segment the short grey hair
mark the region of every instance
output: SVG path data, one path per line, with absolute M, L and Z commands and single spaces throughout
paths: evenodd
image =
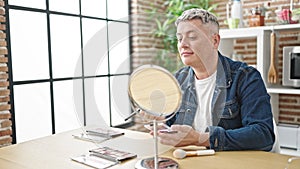
M 182 13 L 182 15 L 178 17 L 175 23 L 175 24 L 177 27 L 179 23 L 183 21 L 195 19 L 200 19 L 204 25 L 210 23 L 216 25 L 219 31 L 219 23 L 216 16 L 210 12 L 206 10 L 197 8 L 193 8 L 188 10 L 187 10 Z

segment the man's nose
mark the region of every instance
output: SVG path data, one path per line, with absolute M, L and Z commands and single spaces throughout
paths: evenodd
M 179 43 L 179 45 L 178 43 L 179 47 L 184 48 L 188 47 L 189 45 L 188 41 L 186 39 L 182 39 Z

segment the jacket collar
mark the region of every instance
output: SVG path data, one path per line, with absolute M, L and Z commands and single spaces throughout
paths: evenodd
M 228 61 L 219 51 L 218 54 L 218 59 L 217 72 L 216 87 L 222 88 L 226 88 L 230 87 L 232 80 L 229 62 Z
M 230 66 L 228 60 L 226 60 L 225 56 L 223 56 L 219 51 L 218 54 L 218 58 L 216 83 L 216 87 L 221 88 L 226 88 L 230 87 L 232 80 L 230 72 Z M 186 86 L 186 89 L 194 85 L 195 81 L 195 77 L 194 79 L 195 74 L 192 68 L 190 66 L 188 69 L 188 79 L 183 83 L 186 83 L 187 84 L 182 86 Z

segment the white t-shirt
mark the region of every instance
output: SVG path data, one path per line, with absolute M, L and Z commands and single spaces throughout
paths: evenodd
M 211 111 L 211 107 L 212 99 L 216 83 L 216 76 L 216 72 L 207 78 L 199 80 L 195 77 L 195 84 L 198 100 L 198 106 L 196 114 L 194 120 L 194 128 L 195 130 L 201 132 L 199 133 L 204 133 L 207 127 L 211 125 L 212 124 Z

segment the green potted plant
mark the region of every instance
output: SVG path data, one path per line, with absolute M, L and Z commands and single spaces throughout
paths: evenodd
M 178 68 L 182 66 L 182 62 L 180 61 L 180 57 L 178 56 L 177 45 L 176 32 L 175 21 L 185 10 L 193 8 L 200 8 L 205 9 L 213 13 L 213 9 L 217 7 L 217 4 L 211 4 L 209 0 L 168 0 L 164 2 L 163 6 L 165 10 L 165 14 L 157 14 L 157 8 L 153 7 L 148 13 L 150 14 L 150 18 L 156 22 L 156 27 L 153 31 L 153 37 L 162 39 L 163 48 L 158 51 L 157 57 L 154 58 L 153 63 L 162 66 L 172 72 L 176 71 Z

